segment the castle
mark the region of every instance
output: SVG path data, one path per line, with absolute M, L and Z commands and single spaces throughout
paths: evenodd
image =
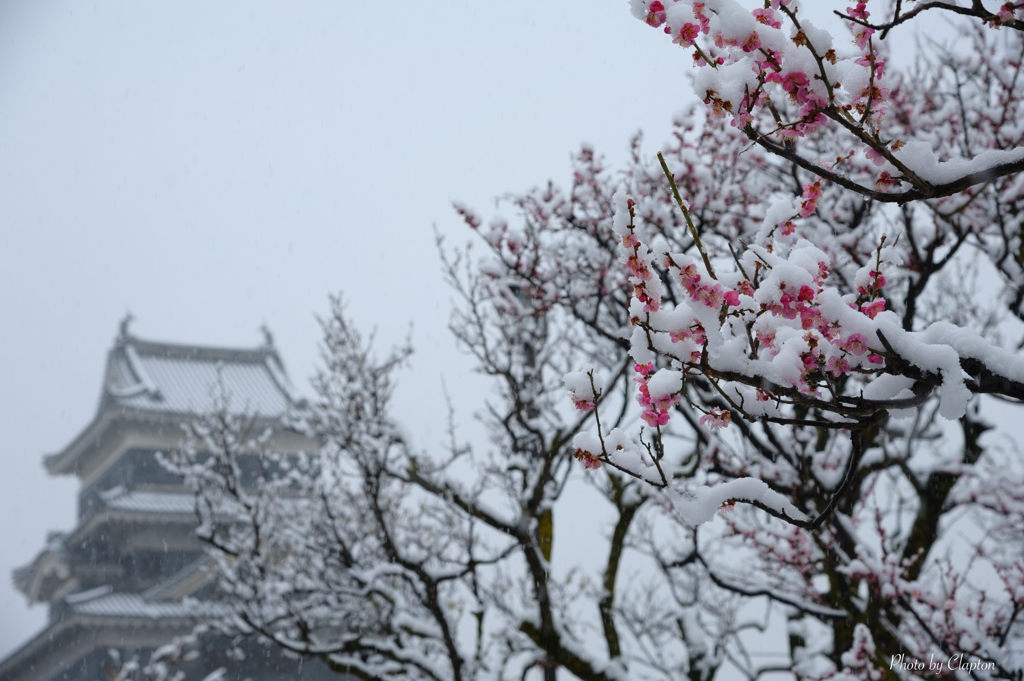
M 153 650 L 189 633 L 202 620 L 225 612 L 216 595 L 216 578 L 194 530 L 198 524 L 192 493 L 159 463 L 157 454 L 179 447 L 184 436 L 183 426 L 196 415 L 211 411 L 219 389 L 231 397 L 231 406 L 254 420 L 255 427 L 272 429 L 274 449 L 287 455 L 316 445 L 307 438 L 281 428 L 281 416 L 300 406 L 268 332 L 263 346 L 251 349 L 199 347 L 146 341 L 130 335 L 126 318 L 107 362 L 99 406 L 94 418 L 63 450 L 45 457 L 46 470 L 53 475 L 76 475 L 80 481 L 77 525 L 68 532 L 52 532 L 34 562 L 14 572 L 16 587 L 32 602 L 49 603 L 49 621 L 44 630 L 0 663 L 0 681 L 97 681 L 111 678 L 117 667 L 111 649 L 125 661 L 136 655 L 144 665 Z M 244 659 L 229 641 L 201 638 L 200 656 L 181 669 L 198 681 L 221 666 L 227 669 L 224 679 L 243 681 L 336 678 L 320 660 L 295 660 L 251 640 L 242 646 Z

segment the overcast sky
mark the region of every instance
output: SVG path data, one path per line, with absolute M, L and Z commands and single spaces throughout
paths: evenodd
M 650 154 L 665 140 L 672 114 L 689 100 L 687 55 L 629 15 L 626 1 L 396 2 L 84 2 L 78 1 L 0 2 L 0 374 L 4 472 L 0 479 L 0 659 L 38 632 L 45 623 L 45 607 L 28 608 L 11 584 L 10 571 L 31 561 L 44 544 L 46 531 L 74 527 L 77 480 L 45 476 L 41 455 L 63 448 L 95 415 L 106 354 L 127 310 L 138 318 L 132 329 L 138 337 L 198 344 L 257 346 L 260 324 L 269 324 L 293 380 L 304 392 L 316 358 L 316 314 L 325 312 L 328 293 L 345 291 L 351 315 L 387 345 L 403 339 L 411 321 L 417 353 L 398 398 L 400 412 L 422 447 L 441 440 L 440 380 L 442 373 L 467 422 L 479 393 L 445 329 L 452 302 L 440 276 L 432 227 L 462 243 L 470 236 L 449 206 L 456 199 L 490 212 L 495 197 L 548 181 L 569 183 L 569 154 L 587 140 L 620 163 L 630 134 L 644 128 Z

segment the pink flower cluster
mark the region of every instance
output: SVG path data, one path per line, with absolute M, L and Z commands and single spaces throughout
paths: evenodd
M 777 83 L 789 96 L 793 102 L 801 105 L 798 122 L 782 127 L 777 133 L 780 137 L 792 139 L 806 136 L 822 129 L 828 121 L 820 110 L 828 106 L 828 101 L 817 93 L 812 86 L 812 80 L 804 71 L 792 71 L 784 74 L 778 70 L 779 59 L 772 59 L 757 63 L 762 73 L 766 73 L 765 82 Z
M 824 371 L 838 378 L 851 372 L 852 366 L 847 358 L 849 355 L 862 356 L 869 351 L 867 338 L 863 334 L 857 333 L 850 334 L 845 340 L 838 340 L 838 326 L 829 326 L 832 333 L 830 340 L 833 350 L 838 350 L 838 354 L 829 354 L 824 360 Z M 810 389 L 810 385 L 813 380 L 811 375 L 822 368 L 823 351 L 819 346 L 819 340 L 812 332 L 808 332 L 804 337 L 810 349 L 802 355 L 803 367 L 801 380 L 795 384 L 803 392 L 818 395 L 818 391 Z M 884 360 L 880 355 L 870 354 L 867 359 L 871 364 L 881 364 Z
M 889 98 L 889 90 L 878 84 L 884 70 L 884 62 L 878 58 L 871 40 L 874 30 L 860 23 L 851 23 L 854 41 L 866 54 L 854 60 L 872 72 L 871 83 L 859 92 L 850 92 L 852 103 L 840 104 L 833 99 L 834 90 L 843 86 L 838 82 L 822 82 L 817 70 L 811 71 L 803 60 L 796 68 L 783 63 L 786 52 L 770 46 L 777 42 L 774 36 L 769 41 L 767 31 L 781 31 L 783 18 L 776 11 L 789 3 L 775 0 L 751 11 L 754 20 L 764 28 L 743 35 L 721 29 L 723 25 L 739 25 L 723 19 L 713 30 L 710 13 L 722 14 L 721 8 L 711 11 L 700 1 L 691 3 L 694 18 L 674 27 L 667 25 L 666 0 L 655 0 L 648 5 L 646 21 L 650 26 L 663 27 L 674 43 L 686 47 L 696 46 L 693 56 L 695 65 L 716 67 L 738 61 L 748 55 L 763 85 L 775 82 L 800 107 L 798 116 L 793 120 L 779 123 L 773 134 L 788 140 L 805 137 L 823 129 L 830 123 L 824 112 L 831 107 L 848 111 L 855 108 L 860 114 L 884 115 L 883 103 Z M 753 109 L 768 105 L 767 89 L 759 86 L 746 91 L 742 104 L 722 98 L 710 90 L 704 100 L 716 119 L 731 113 L 734 127 L 744 128 L 754 120 Z M 833 48 L 820 55 L 801 29 L 791 39 L 796 46 L 810 48 L 816 61 L 837 64 L 837 55 Z M 864 1 L 846 9 L 849 17 L 865 23 L 870 15 Z M 1024 3 L 1005 3 L 996 20 L 1003 23 L 1013 21 L 1014 12 Z M 701 34 L 707 35 L 721 52 L 713 55 L 699 46 L 697 40 Z
M 1024 7 L 1024 3 L 1005 2 L 1000 8 L 995 17 L 989 24 L 993 28 L 997 28 L 1002 25 L 1009 25 L 1013 23 L 1015 19 L 1015 12 Z
M 693 300 L 713 309 L 720 309 L 723 303 L 730 306 L 738 306 L 740 302 L 739 293 L 734 290 L 725 290 L 719 282 L 709 286 L 700 284 L 701 276 L 694 264 L 690 264 L 680 270 L 682 284 Z
M 673 43 L 685 47 L 690 47 L 694 45 L 697 38 L 701 33 L 708 34 L 710 27 L 710 19 L 704 12 L 705 4 L 702 2 L 695 2 L 692 6 L 696 23 L 689 22 L 685 22 L 678 32 L 673 38 Z M 671 35 L 671 30 L 667 25 L 665 29 L 666 34 Z
M 830 340 L 836 336 L 837 328 L 825 319 L 817 305 L 816 298 L 817 294 L 820 290 L 820 284 L 817 290 L 804 284 L 798 291 L 784 287 L 779 300 L 770 304 L 762 304 L 762 309 L 767 309 L 772 315 L 790 319 L 800 318 L 802 329 L 810 329 L 814 328 L 826 338 Z
M 701 33 L 707 34 L 710 28 L 710 20 L 704 13 L 704 2 L 695 2 L 692 6 L 697 23 L 685 22 L 677 34 L 673 36 L 673 42 L 684 47 L 694 46 L 697 36 Z M 653 27 L 661 27 L 666 21 L 666 10 L 662 0 L 655 0 L 649 4 L 645 20 L 647 24 Z M 672 29 L 667 25 L 664 30 L 666 34 L 672 35 Z
M 645 19 L 647 24 L 653 27 L 659 27 L 666 21 L 666 12 L 663 3 L 659 0 L 654 0 L 648 7 L 648 11 Z
M 817 201 L 822 196 L 821 187 L 821 181 L 819 180 L 812 183 L 803 185 L 802 200 L 800 214 L 801 217 L 807 217 L 815 212 Z
M 862 286 L 858 288 L 858 293 L 861 295 L 873 298 L 879 295 L 883 286 L 885 285 L 886 279 L 879 270 L 871 270 L 869 274 L 871 280 L 867 287 Z
M 792 320 L 799 319 L 801 328 L 808 332 L 803 337 L 808 349 L 801 354 L 801 378 L 793 383 L 802 393 L 819 394 L 811 386 L 816 380 L 815 374 L 820 371 L 830 373 L 836 378 L 851 373 L 853 366 L 848 358 L 850 355 L 859 357 L 870 351 L 867 337 L 861 333 L 853 333 L 842 339 L 842 330 L 838 322 L 822 313 L 817 299 L 829 274 L 829 266 L 824 262 L 820 262 L 813 286 L 805 285 L 789 287 L 784 284 L 780 286 L 781 294 L 776 302 L 762 303 L 762 310 L 774 316 Z M 758 343 L 774 356 L 779 352 L 775 345 L 775 330 L 761 330 L 756 335 Z M 880 364 L 884 361 L 880 355 L 870 354 L 867 359 L 870 363 Z M 878 313 L 873 307 L 870 312 Z M 868 311 L 864 312 L 870 316 L 874 316 Z
M 482 221 L 478 215 L 466 206 L 460 203 L 454 203 L 453 206 L 454 210 L 462 217 L 470 228 L 475 230 L 480 227 Z
M 885 276 L 881 273 L 880 269 L 882 262 L 879 255 L 877 269 L 869 271 L 869 280 L 866 286 L 864 285 L 858 286 L 858 293 L 862 298 L 867 300 L 860 306 L 860 311 L 867 315 L 869 318 L 873 319 L 881 312 L 885 310 L 885 300 L 881 297 L 882 293 L 882 288 L 886 282 Z M 850 305 L 855 309 L 856 305 Z
M 851 23 L 851 29 L 855 31 L 854 40 L 858 47 L 862 50 L 866 48 L 871 37 L 874 33 L 874 30 L 857 23 Z M 861 21 L 866 22 L 871 13 L 866 10 L 866 3 L 860 2 L 854 7 L 848 7 L 846 11 L 848 15 Z
M 652 428 L 659 427 L 667 424 L 670 418 L 669 411 L 680 399 L 679 394 L 669 395 L 661 395 L 652 399 L 649 391 L 648 380 L 654 369 L 653 363 L 641 364 L 637 363 L 633 369 L 639 376 L 632 379 L 638 384 L 639 390 L 637 401 L 644 409 L 641 418 Z
M 693 326 L 674 332 L 670 332 L 670 338 L 673 343 L 679 343 L 691 340 L 699 347 L 703 347 L 706 343 L 706 334 L 704 328 L 699 322 L 695 320 Z M 691 353 L 690 362 L 696 364 L 700 363 L 702 355 L 701 351 L 697 350 Z
M 683 47 L 690 47 L 694 45 L 697 37 L 700 33 L 700 26 L 688 22 L 683 25 L 678 34 L 674 37 L 672 42 Z
M 774 28 L 781 28 L 781 21 L 775 19 L 774 10 L 770 8 L 757 8 L 752 11 L 752 14 L 759 23 L 770 26 Z
M 622 246 L 625 257 L 625 263 L 633 279 L 634 295 L 644 306 L 644 312 L 656 312 L 660 307 L 660 295 L 647 283 L 652 281 L 651 263 L 652 259 L 649 250 L 641 244 L 635 233 L 632 221 L 632 213 L 636 204 L 633 199 L 629 199 L 627 203 L 631 216 L 629 231 L 622 238 Z

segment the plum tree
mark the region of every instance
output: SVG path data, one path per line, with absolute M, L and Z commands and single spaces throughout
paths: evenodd
M 481 260 L 441 248 L 444 272 L 459 298 L 452 332 L 495 386 L 484 415 L 492 442 L 471 448 L 453 434 L 447 452 L 416 451 L 389 410 L 394 375 L 409 349 L 376 359 L 336 301 L 324 322 L 323 366 L 314 397 L 295 423 L 325 444 L 301 460 L 276 457 L 223 412 L 195 425 L 193 442 L 169 462 L 195 484 L 202 535 L 218 562 L 221 589 L 235 613 L 227 625 L 366 679 L 702 679 L 778 675 L 797 679 L 1022 678 L 1024 641 L 1018 616 L 1024 608 L 1024 460 L 1011 434 L 1024 387 L 1024 360 L 1018 354 L 1024 308 L 1024 126 L 1021 112 L 1024 2 L 987 8 L 926 1 L 905 12 L 899 0 L 877 24 L 863 2 L 845 10 L 853 40 L 839 41 L 798 14 L 796 2 L 773 0 L 751 10 L 732 0 L 632 0 L 633 14 L 693 53 L 695 92 L 703 102 L 679 117 L 658 158 L 645 158 L 638 135 L 626 168 L 612 172 L 590 147 L 576 154 L 569 188 L 550 184 L 510 198 L 512 221 L 455 206 L 487 251 Z M 904 73 L 889 68 L 885 43 L 927 12 L 961 15 L 967 48 L 927 47 Z M 558 518 L 586 516 L 599 531 L 586 558 L 555 552 Z M 266 466 L 255 484 L 241 480 L 240 456 L 257 456 Z

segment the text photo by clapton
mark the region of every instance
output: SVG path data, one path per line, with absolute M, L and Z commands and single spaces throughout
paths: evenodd
M 939 670 L 945 669 L 966 671 L 970 673 L 977 670 L 995 670 L 995 663 L 988 661 L 968 661 L 963 653 L 951 656 L 946 660 L 936 660 L 933 654 L 927 663 L 914 658 L 906 657 L 902 654 L 891 655 L 890 670 L 897 669 L 908 671 Z

